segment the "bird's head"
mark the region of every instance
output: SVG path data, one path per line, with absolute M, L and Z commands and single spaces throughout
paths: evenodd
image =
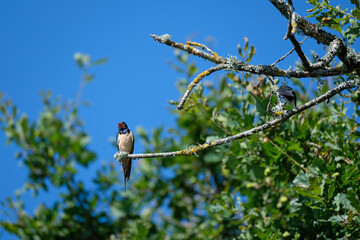
M 129 130 L 127 124 L 124 122 L 119 122 L 118 125 L 118 129 L 120 133 L 127 133 Z

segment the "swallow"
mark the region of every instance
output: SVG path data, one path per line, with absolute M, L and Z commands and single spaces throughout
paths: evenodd
M 132 154 L 134 149 L 134 143 L 135 141 L 133 133 L 129 129 L 126 123 L 124 122 L 119 122 L 118 125 L 118 130 L 116 138 L 117 147 L 118 151 L 124 151 L 130 153 L 128 154 Z M 126 182 L 129 181 L 131 172 L 131 167 L 132 159 L 128 158 L 121 159 L 122 163 L 124 175 L 125 191 L 126 193 Z
M 294 101 L 295 108 L 296 106 L 297 108 L 296 100 L 297 102 L 296 94 L 294 90 L 290 87 L 286 85 L 283 85 L 279 87 L 277 91 L 279 93 L 280 97 L 280 98 L 284 99 L 286 103 L 291 103 L 289 102 Z

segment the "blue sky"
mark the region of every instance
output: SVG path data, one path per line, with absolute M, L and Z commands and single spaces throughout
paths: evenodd
M 253 60 L 253 64 L 270 64 L 288 52 L 292 47 L 290 42 L 283 40 L 288 23 L 269 2 L 264 0 L 241 1 L 189 1 L 81 1 L 0 1 L 0 91 L 13 100 L 21 112 L 26 112 L 30 119 L 35 120 L 42 108 L 39 92 L 43 90 L 52 90 L 54 96 L 61 95 L 64 99 L 74 98 L 79 88 L 81 73 L 73 59 L 74 53 L 79 52 L 91 55 L 93 59 L 109 57 L 108 63 L 92 69 L 96 80 L 85 88 L 83 99 L 91 102 L 91 108 L 82 107 L 80 113 L 86 128 L 92 139 L 90 147 L 98 153 L 97 167 L 101 161 L 113 161 L 113 155 L 116 150 L 109 142 L 109 137 L 115 137 L 117 122 L 124 120 L 133 131 L 139 125 L 148 130 L 161 125 L 174 127 L 174 120 L 167 110 L 173 106 L 168 105 L 167 100 L 177 100 L 180 96 L 175 86 L 175 82 L 180 76 L 168 66 L 167 60 L 174 59 L 173 49 L 155 42 L 149 35 L 169 33 L 173 36 L 172 40 L 184 42 L 191 36 L 193 41 L 204 43 L 209 36 L 215 38 L 214 51 L 223 56 L 237 55 L 237 43 L 243 44 L 243 38 L 247 37 L 258 51 Z M 14 191 L 21 187 L 26 177 L 26 169 L 18 167 L 18 162 L 13 157 L 16 147 L 5 145 L 5 135 L 1 131 L 0 136 L 1 169 L 0 167 L 0 202 L 7 196 L 14 196 Z M 196 62 L 203 70 L 214 65 L 192 56 L 191 61 Z M 287 68 L 296 61 L 297 57 L 293 54 L 279 66 Z M 295 5 L 297 13 L 305 15 L 305 1 L 301 1 L 303 5 Z M 315 41 L 309 40 L 304 44 L 307 50 L 316 46 Z M 142 146 L 137 142 L 134 153 L 141 153 Z M 42 202 L 56 197 L 44 194 Z M 31 213 L 36 203 L 30 203 L 26 205 Z M 211 75 L 207 80 L 215 80 Z

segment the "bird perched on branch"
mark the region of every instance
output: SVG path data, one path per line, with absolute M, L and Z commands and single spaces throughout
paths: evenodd
M 118 130 L 116 138 L 117 147 L 118 151 L 122 151 L 127 152 L 132 155 L 134 148 L 134 141 L 135 141 L 133 133 L 129 129 L 126 123 L 124 122 L 119 122 L 118 125 Z M 131 164 L 132 159 L 128 158 L 121 159 L 124 173 L 125 193 L 126 191 L 126 182 L 129 181 L 131 172 Z
M 291 103 L 289 102 L 294 101 L 295 108 L 296 106 L 297 108 L 296 100 L 297 102 L 296 94 L 294 90 L 290 87 L 284 84 L 285 85 L 280 86 L 277 91 L 279 93 L 280 97 L 280 98 L 284 99 L 286 103 Z

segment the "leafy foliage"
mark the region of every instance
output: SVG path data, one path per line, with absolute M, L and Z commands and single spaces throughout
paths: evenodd
M 349 11 L 348 9 L 342 9 L 340 5 L 335 7 L 331 5 L 329 0 L 321 0 L 323 1 L 315 0 L 308 0 L 308 2 L 314 6 L 313 8 L 308 10 L 308 13 L 312 13 L 307 17 L 316 17 L 316 20 L 322 25 L 320 26 L 328 27 L 340 33 L 345 41 L 348 41 L 351 46 L 360 35 L 360 9 L 358 0 L 350 0 L 351 4 L 355 5 L 353 9 Z

